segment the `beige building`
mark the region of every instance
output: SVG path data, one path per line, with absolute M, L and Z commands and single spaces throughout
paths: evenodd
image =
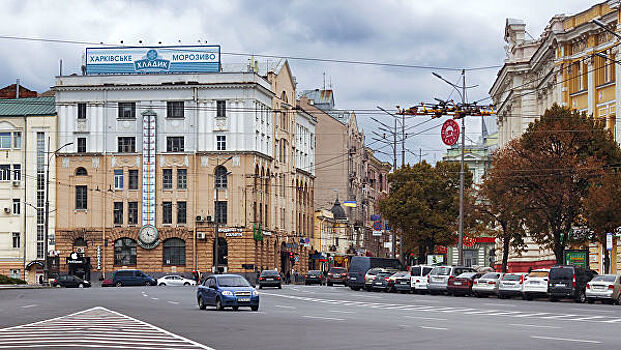
M 46 166 L 51 162 L 49 175 L 53 180 L 56 176 L 55 171 L 55 158 L 50 152 L 56 151 L 56 111 L 53 97 L 31 97 L 23 98 L 0 99 L 0 153 L 2 160 L 0 164 L 0 234 L 0 274 L 23 279 L 31 283 L 37 283 L 44 272 L 45 250 L 45 234 Z M 50 185 L 49 192 L 50 205 L 48 247 L 50 266 L 52 271 L 57 267 L 54 263 L 55 247 L 55 200 L 56 186 Z M 60 191 L 68 188 L 61 186 Z

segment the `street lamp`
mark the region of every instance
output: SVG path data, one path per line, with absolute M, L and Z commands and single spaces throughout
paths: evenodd
M 218 181 L 216 176 L 214 176 L 215 201 L 214 206 L 214 220 L 215 218 L 214 233 L 215 238 L 214 247 L 214 273 L 218 274 L 219 270 L 219 241 L 218 243 L 219 237 L 219 223 L 220 219 L 217 214 L 217 210 L 216 206 L 219 201 L 219 189 L 217 185 Z M 234 157 L 230 156 L 215 167 L 216 171 L 220 166 L 222 166 Z M 230 171 L 220 176 L 224 176 L 226 177 L 232 173 Z
M 48 161 L 46 165 L 46 183 L 45 196 L 46 200 L 45 205 L 45 216 L 44 255 L 44 276 L 46 282 L 49 278 L 48 251 L 48 245 L 49 223 L 49 170 L 50 164 L 52 157 L 56 155 L 63 148 L 73 144 L 73 142 L 71 142 L 63 145 L 50 154 Z M 48 151 L 49 153 L 50 138 L 48 138 Z

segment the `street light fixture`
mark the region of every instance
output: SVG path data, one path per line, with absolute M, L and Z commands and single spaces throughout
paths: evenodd
M 220 219 L 217 214 L 217 210 L 216 206 L 219 201 L 219 189 L 217 185 L 217 179 L 214 175 L 215 202 L 214 205 L 214 219 L 215 223 L 214 228 L 214 234 L 215 238 L 214 245 L 214 273 L 219 273 L 219 229 L 219 225 Z M 218 167 L 222 166 L 233 158 L 233 156 L 229 156 L 229 157 L 215 167 L 216 170 Z M 223 176 L 228 177 L 231 173 L 230 171 L 222 175 Z
M 45 205 L 45 219 L 44 252 L 44 276 L 46 283 L 49 277 L 48 251 L 49 219 L 49 170 L 51 159 L 62 149 L 68 146 L 74 144 L 71 142 L 63 145 L 50 154 L 48 161 L 46 165 L 46 183 L 45 196 L 46 200 Z M 48 138 L 48 151 L 49 153 L 50 138 Z

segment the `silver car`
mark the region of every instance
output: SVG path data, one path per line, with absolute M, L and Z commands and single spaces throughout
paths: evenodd
M 586 286 L 586 298 L 589 303 L 593 303 L 597 300 L 602 300 L 600 301 L 619 305 L 621 302 L 621 276 L 617 275 L 608 274 L 604 275 L 599 275 L 594 277 Z
M 498 298 L 501 299 L 505 298 L 509 298 L 513 296 L 521 296 L 524 281 L 525 273 L 506 273 L 500 280 L 498 291 Z
M 157 279 L 157 285 L 160 286 L 195 286 L 196 282 L 193 280 L 185 278 L 179 275 L 167 275 Z
M 472 292 L 474 296 L 479 297 L 484 297 L 498 294 L 499 282 L 503 275 L 502 273 L 494 272 L 490 272 L 485 274 L 478 279 L 473 282 Z
M 457 276 L 465 272 L 476 272 L 473 268 L 461 266 L 437 266 L 427 275 L 428 281 L 428 290 L 429 294 L 444 294 L 448 292 L 447 288 L 448 280 Z

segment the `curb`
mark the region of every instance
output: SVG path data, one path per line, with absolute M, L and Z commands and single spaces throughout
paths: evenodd
M 6 290 L 25 289 L 45 289 L 52 288 L 51 286 L 33 285 L 0 285 L 0 290 Z

